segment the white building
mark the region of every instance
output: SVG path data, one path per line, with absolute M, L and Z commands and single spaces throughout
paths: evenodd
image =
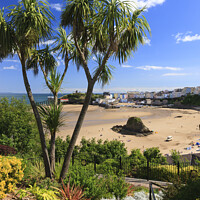
M 200 95 L 200 86 L 199 86 L 195 88 L 193 93 L 199 95 Z

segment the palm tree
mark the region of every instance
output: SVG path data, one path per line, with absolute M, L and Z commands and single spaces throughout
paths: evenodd
M 50 37 L 51 29 L 51 21 L 49 21 L 53 19 L 53 16 L 49 9 L 48 5 L 46 1 L 28 0 L 21 0 L 17 5 L 13 5 L 13 8 L 9 7 L 9 12 L 7 15 L 7 22 L 4 13 L 4 9 L 0 10 L 0 60 L 6 58 L 7 56 L 17 54 L 21 63 L 22 71 L 24 82 L 28 97 L 30 101 L 36 120 L 40 136 L 46 175 L 47 177 L 51 177 L 50 165 L 43 128 L 39 113 L 32 94 L 26 71 L 26 62 L 31 55 L 31 49 L 39 44 L 40 41 Z
M 54 104 L 57 105 L 58 103 L 58 93 L 59 91 L 67 71 L 69 64 L 69 62 L 73 59 L 74 55 L 74 46 L 72 42 L 67 35 L 65 30 L 61 27 L 59 27 L 58 30 L 57 34 L 54 38 L 55 40 L 54 45 L 57 45 L 52 49 L 50 49 L 48 45 L 43 49 L 39 50 L 35 50 L 37 49 L 32 50 L 32 54 L 29 58 L 27 62 L 27 69 L 33 69 L 34 74 L 37 75 L 39 66 L 40 66 L 41 70 L 42 70 L 47 87 L 49 88 L 52 93 L 54 97 Z M 53 55 L 52 56 L 52 52 L 57 53 L 57 54 L 62 56 L 62 59 L 64 59 L 65 67 L 63 72 L 62 75 L 56 71 L 56 61 Z M 48 80 L 48 75 L 50 71 L 50 75 Z
M 39 112 L 41 116 L 43 124 L 49 131 L 51 135 L 50 150 L 50 162 L 52 174 L 55 170 L 55 144 L 56 134 L 59 130 L 60 127 L 64 125 L 64 123 L 62 111 L 62 104 L 57 105 L 53 104 L 50 104 L 50 106 L 39 106 Z
M 55 170 L 55 144 L 56 132 L 59 130 L 55 127 L 53 131 L 52 130 L 51 124 L 47 122 L 52 121 L 52 126 L 57 125 L 61 126 L 63 124 L 59 122 L 61 113 L 58 113 L 62 110 L 58 105 L 58 93 L 60 89 L 68 68 L 70 60 L 72 60 L 75 54 L 74 50 L 74 46 L 68 35 L 67 37 L 66 31 L 61 27 L 59 26 L 57 36 L 54 37 L 55 41 L 54 44 L 55 46 L 51 51 L 48 45 L 43 49 L 39 50 L 33 49 L 32 54 L 29 58 L 27 62 L 27 69 L 33 69 L 34 74 L 37 75 L 40 67 L 43 73 L 46 84 L 52 93 L 54 97 L 54 109 L 51 104 L 49 109 L 49 107 L 39 107 L 40 114 L 45 125 L 49 130 L 51 134 L 50 149 L 50 162 L 52 174 Z M 59 55 L 57 56 L 61 55 L 64 60 L 65 66 L 64 70 L 62 74 L 58 73 L 56 67 L 56 61 L 51 52 L 55 52 Z
M 109 58 L 112 57 L 118 60 L 120 64 L 125 61 L 130 56 L 132 51 L 135 51 L 140 43 L 144 45 L 144 37 L 146 36 L 146 32 L 150 32 L 149 26 L 145 18 L 140 16 L 144 9 L 136 9 L 134 12 L 125 1 L 115 0 L 105 0 L 101 1 L 89 0 L 67 0 L 66 9 L 62 12 L 61 21 L 61 25 L 65 27 L 72 27 L 72 34 L 78 54 L 78 64 L 82 66 L 86 75 L 88 83 L 87 91 L 84 103 L 74 130 L 65 158 L 60 177 L 60 180 L 64 178 L 69 166 L 74 147 L 77 139 L 86 113 L 89 105 L 94 85 L 99 78 L 106 78 L 101 74 L 106 68 L 106 64 Z M 93 77 L 88 65 L 88 60 L 93 53 L 102 53 L 102 56 L 100 64 L 93 75 Z

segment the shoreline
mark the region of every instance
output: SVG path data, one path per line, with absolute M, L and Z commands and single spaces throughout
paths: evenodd
M 126 148 L 130 154 L 131 149 L 138 148 L 143 151 L 147 148 L 154 147 L 159 147 L 161 153 L 166 154 L 170 154 L 170 150 L 175 149 L 182 154 L 195 153 L 199 153 L 196 151 L 197 147 L 193 148 L 191 146 L 191 150 L 183 149 L 189 147 L 192 141 L 196 143 L 200 137 L 200 131 L 198 126 L 200 122 L 200 112 L 195 110 L 187 109 L 163 108 L 150 107 L 138 108 L 125 108 L 125 107 L 117 109 L 105 109 L 101 107 L 95 106 L 90 105 L 78 138 L 77 144 L 79 144 L 82 137 L 89 139 L 93 138 L 105 140 L 119 140 L 125 143 Z M 144 123 L 149 129 L 154 131 L 154 133 L 148 136 L 140 137 L 129 135 L 124 136 L 111 130 L 114 125 L 125 125 L 128 118 L 133 116 L 140 117 Z M 67 134 L 71 136 L 82 105 L 64 105 L 63 111 L 66 113 L 65 120 L 66 118 L 65 126 L 60 129 L 58 136 L 65 138 Z M 172 136 L 173 140 L 169 142 L 165 141 L 168 136 Z

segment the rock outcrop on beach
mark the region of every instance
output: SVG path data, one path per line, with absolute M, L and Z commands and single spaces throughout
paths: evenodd
M 122 126 L 118 125 L 112 127 L 112 130 L 119 133 L 126 135 L 134 135 L 140 137 L 146 136 L 152 134 L 152 131 L 151 131 L 145 126 L 140 118 L 136 117 L 130 117 L 127 122 L 126 125 Z

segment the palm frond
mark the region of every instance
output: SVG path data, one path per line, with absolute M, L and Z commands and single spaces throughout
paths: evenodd
M 49 20 L 53 19 L 53 16 L 49 9 L 49 7 L 46 1 L 28 0 L 21 0 L 18 5 L 16 5 L 10 6 L 10 12 L 8 16 L 13 27 L 14 27 L 16 36 L 18 40 L 18 45 L 21 46 L 29 48 L 33 45 L 36 44 L 40 45 L 39 44 L 40 39 L 44 39 L 49 37 L 51 33 L 52 29 L 51 28 L 51 21 Z
M 54 134 L 60 130 L 58 129 L 64 125 L 64 114 L 62 112 L 63 107 L 62 104 L 57 105 L 51 104 L 49 105 L 51 106 L 45 106 L 39 105 L 39 107 L 38 107 L 41 118 L 44 125 L 50 132 L 52 134 Z
M 61 89 L 60 88 L 61 74 L 57 72 L 56 68 L 55 68 L 51 70 L 50 73 L 49 78 L 49 82 L 51 86 L 52 90 L 52 92 L 57 93 L 59 93 L 57 92 Z
M 114 66 L 110 65 L 106 65 L 104 66 L 103 67 L 103 68 L 98 77 L 97 80 L 102 86 L 102 89 L 107 83 L 108 85 L 111 80 L 113 76 L 112 75 L 113 71 L 115 68 Z M 94 72 L 95 75 L 97 71 L 100 65 L 101 66 L 102 64 L 103 56 L 100 54 L 96 54 L 96 61 L 98 65 L 97 66 Z
M 32 49 L 31 50 L 29 54 L 30 55 L 27 60 L 26 65 L 26 69 L 29 70 L 33 70 L 34 74 L 34 75 L 38 75 L 39 69 L 39 65 L 43 65 L 41 66 L 44 67 L 46 74 L 47 74 L 53 69 L 56 67 L 57 63 L 53 55 L 52 54 L 50 49 L 48 45 L 47 44 L 45 48 L 40 50 Z
M 5 58 L 9 56 L 10 54 L 11 56 L 15 53 L 14 52 L 16 45 L 16 38 L 14 30 L 11 24 L 7 22 L 6 22 L 4 14 L 4 8 L 2 9 L 0 9 L 0 62 Z
M 151 31 L 149 25 L 144 16 L 139 17 L 145 9 L 146 8 L 141 8 L 143 9 L 138 9 L 133 12 L 128 21 L 127 26 L 124 30 L 120 35 L 118 47 L 118 50 L 115 55 L 119 60 L 119 63 L 124 63 L 122 62 L 126 61 L 127 57 L 130 56 L 132 51 L 136 51 L 139 45 L 140 44 L 144 44 L 144 38 L 147 38 L 147 33 L 150 33 Z
M 59 53 L 57 54 L 62 56 L 62 59 L 65 59 L 66 55 L 67 56 L 71 58 L 75 57 L 74 56 L 75 46 L 73 41 L 72 36 L 71 34 L 67 35 L 65 29 L 60 26 L 58 29 L 57 35 L 56 35 L 54 39 L 55 39 L 54 45 L 55 43 L 56 47 L 52 50 Z

